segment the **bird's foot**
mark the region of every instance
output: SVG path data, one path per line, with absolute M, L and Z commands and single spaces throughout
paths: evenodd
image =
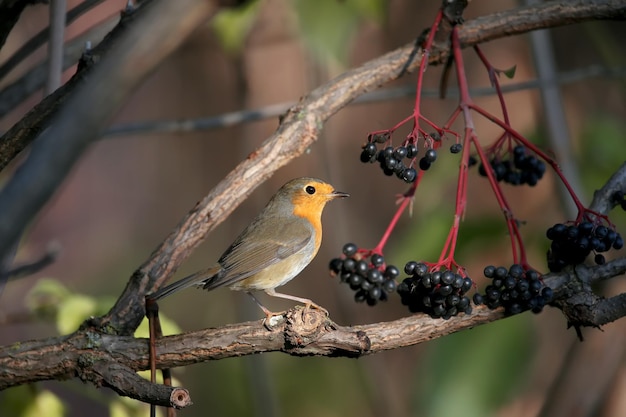
M 267 310 L 263 312 L 265 313 L 265 317 L 262 322 L 262 324 L 267 330 L 272 331 L 274 327 L 284 321 L 286 312 L 279 312 L 275 313 Z

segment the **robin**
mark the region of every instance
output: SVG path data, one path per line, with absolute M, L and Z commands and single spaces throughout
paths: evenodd
M 275 292 L 275 288 L 285 284 L 296 276 L 310 263 L 317 253 L 321 243 L 322 235 L 321 215 L 326 203 L 337 198 L 349 197 L 347 193 L 337 191 L 330 185 L 318 179 L 305 177 L 292 180 L 282 186 L 258 215 L 223 254 L 215 265 L 195 273 L 160 289 L 147 297 L 155 301 L 185 288 L 193 286 L 208 290 L 226 286 L 233 290 L 244 291 L 250 295 L 263 311 L 268 321 L 274 314 L 261 304 L 251 291 L 263 291 L 270 296 L 293 300 L 305 304 L 305 311 L 311 307 L 327 312 L 309 299 Z

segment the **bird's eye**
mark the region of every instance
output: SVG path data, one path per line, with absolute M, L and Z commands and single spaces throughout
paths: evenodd
M 306 187 L 305 190 L 308 194 L 313 195 L 316 191 L 315 187 L 309 185 L 309 186 Z

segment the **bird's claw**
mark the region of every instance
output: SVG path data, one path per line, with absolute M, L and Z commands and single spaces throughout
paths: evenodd
M 266 317 L 263 319 L 262 324 L 267 330 L 272 331 L 274 326 L 278 325 L 283 319 L 284 321 L 285 313 L 285 312 L 274 313 L 270 311 L 266 312 Z

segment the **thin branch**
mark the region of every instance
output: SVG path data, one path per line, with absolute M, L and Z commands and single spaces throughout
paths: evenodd
M 541 85 L 539 90 L 543 107 L 540 112 L 544 117 L 544 123 L 547 127 L 549 145 L 555 154 L 564 175 L 572 188 L 578 196 L 584 196 L 582 184 L 580 178 L 580 171 L 573 155 L 570 131 L 568 126 L 560 90 L 556 84 L 548 83 L 548 79 L 554 79 L 557 72 L 555 58 L 555 52 L 552 44 L 550 31 L 531 31 L 530 37 L 535 69 Z M 575 205 L 569 197 L 569 191 L 560 184 L 558 188 L 561 195 L 561 202 L 569 218 L 575 218 L 578 213 Z M 525 3 L 529 5 L 538 4 L 539 0 L 526 0 Z
M 205 22 L 216 9 L 211 2 L 200 0 L 182 0 L 175 2 L 155 0 L 140 9 L 141 15 L 101 61 L 90 76 L 60 110 L 55 122 L 40 136 L 32 148 L 28 157 L 0 192 L 0 212 L 4 213 L 0 220 L 0 259 L 10 246 L 19 239 L 25 228 L 54 193 L 88 145 L 97 137 L 133 89 L 200 24 Z M 92 110 L 94 101 L 98 102 L 97 111 Z
M 45 0 L 8 0 L 6 1 L 0 1 L 0 16 L 3 16 L 0 20 L 0 48 L 3 47 L 9 34 L 19 19 L 20 16 L 27 6 L 45 2 Z
M 82 380 L 91 382 L 97 386 L 105 386 L 109 387 L 121 395 L 145 402 L 149 402 L 155 405 L 167 407 L 173 407 L 178 409 L 186 407 L 192 404 L 190 394 L 186 389 L 158 384 L 154 384 L 138 375 L 136 372 L 121 364 L 104 360 L 99 360 L 89 367 L 90 371 L 80 376 Z
M 66 24 L 65 18 L 66 8 L 66 0 L 50 0 L 49 12 L 50 20 L 48 50 L 48 73 L 45 91 L 47 95 L 57 89 L 61 84 L 62 71 L 63 67 L 63 57 L 65 28 Z
M 95 68 L 94 63 L 109 50 L 116 41 L 125 35 L 134 20 L 143 13 L 143 7 L 131 13 L 122 13 L 119 23 L 103 40 L 98 46 L 91 51 L 87 57 L 83 57 L 79 63 L 76 74 L 60 88 L 46 97 L 34 107 L 4 134 L 0 139 L 0 170 L 4 169 L 12 160 L 49 126 L 53 118 L 68 98 L 78 87 L 82 82 Z
M 136 135 L 152 133 L 184 133 L 229 127 L 261 120 L 278 117 L 286 112 L 296 102 L 284 102 L 249 110 L 244 110 L 226 113 L 212 117 L 192 119 L 147 121 L 131 122 L 113 126 L 104 132 L 103 138 L 107 138 L 125 135 Z M 564 85 L 582 81 L 592 78 L 626 78 L 626 68 L 610 68 L 594 65 L 588 67 L 560 73 L 555 78 L 540 80 L 530 80 L 506 85 L 501 87 L 502 93 L 508 93 L 538 88 L 544 85 Z M 407 97 L 415 97 L 415 85 L 381 89 L 369 92 L 355 99 L 351 105 L 372 103 Z M 470 94 L 475 97 L 496 95 L 496 90 L 492 87 L 470 88 Z M 433 98 L 439 97 L 440 89 L 422 89 L 422 97 Z M 448 99 L 458 99 L 459 93 L 457 88 L 450 88 L 446 90 Z M 2 101 L 2 97 L 0 92 L 0 104 Z
M 0 79 L 3 78 L 26 58 L 38 48 L 42 46 L 48 39 L 49 27 L 46 27 L 34 36 L 9 57 L 0 67 Z M 105 0 L 85 0 L 78 5 L 70 10 L 65 17 L 66 25 L 69 25 L 79 17 L 91 9 L 104 1 Z M 43 0 L 36 2 L 45 2 Z M 3 14 L 3 22 L 5 20 Z M 25 3 L 30 3 L 26 1 Z
M 9 112 L 14 110 L 18 105 L 43 87 L 45 81 L 47 61 L 44 60 L 30 69 L 18 79 L 4 87 L 0 92 L 0 118 L 5 116 Z M 100 43 L 108 32 L 110 32 L 119 20 L 119 16 L 115 16 L 91 28 L 86 32 L 71 40 L 66 44 L 64 49 L 63 70 L 66 70 L 78 62 L 85 48 L 86 41 L 96 45 Z

